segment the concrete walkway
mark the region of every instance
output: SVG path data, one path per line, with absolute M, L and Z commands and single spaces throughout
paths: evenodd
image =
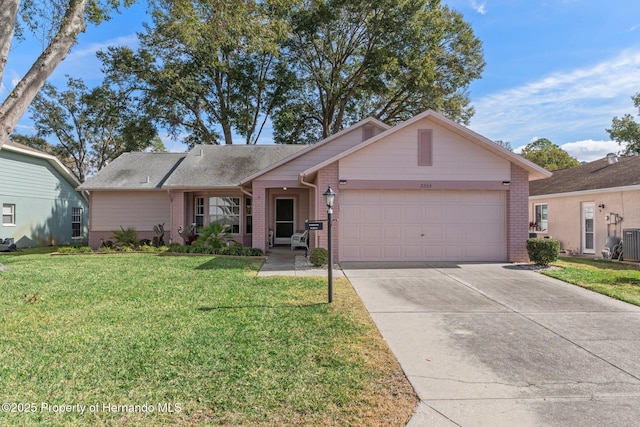
M 510 265 L 487 264 L 415 263 L 384 264 L 342 263 L 343 271 L 355 288 L 422 401 L 408 426 L 636 426 L 640 424 L 640 308 Z
M 304 249 L 298 249 L 292 250 L 288 246 L 276 246 L 267 250 L 267 258 L 257 276 L 327 276 L 327 271 L 326 266 L 320 267 L 313 267 L 307 259 L 304 259 L 305 253 Z M 344 275 L 340 267 L 336 265 L 333 270 L 333 277 L 343 277 Z M 295 261 L 298 256 L 298 262 Z

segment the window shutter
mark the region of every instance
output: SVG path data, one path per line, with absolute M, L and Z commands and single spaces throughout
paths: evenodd
M 432 151 L 433 153 L 432 133 L 432 129 L 420 129 L 418 132 L 418 166 L 432 166 L 433 162 L 433 158 Z

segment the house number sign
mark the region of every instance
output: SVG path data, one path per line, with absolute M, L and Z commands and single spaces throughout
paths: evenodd
M 430 189 L 432 188 L 432 184 L 428 183 L 421 183 L 419 187 L 421 189 Z

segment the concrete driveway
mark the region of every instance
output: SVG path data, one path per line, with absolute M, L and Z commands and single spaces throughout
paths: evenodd
M 399 263 L 343 263 L 343 271 L 357 291 L 421 399 L 409 426 L 635 426 L 640 425 L 640 308 L 507 264 Z

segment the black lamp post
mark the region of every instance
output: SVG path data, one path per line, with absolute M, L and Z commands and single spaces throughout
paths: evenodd
M 328 302 L 332 304 L 333 298 L 333 283 L 332 270 L 333 266 L 332 247 L 332 209 L 336 193 L 329 187 L 323 194 L 325 197 L 326 204 L 328 209 L 327 211 L 328 219 Z

